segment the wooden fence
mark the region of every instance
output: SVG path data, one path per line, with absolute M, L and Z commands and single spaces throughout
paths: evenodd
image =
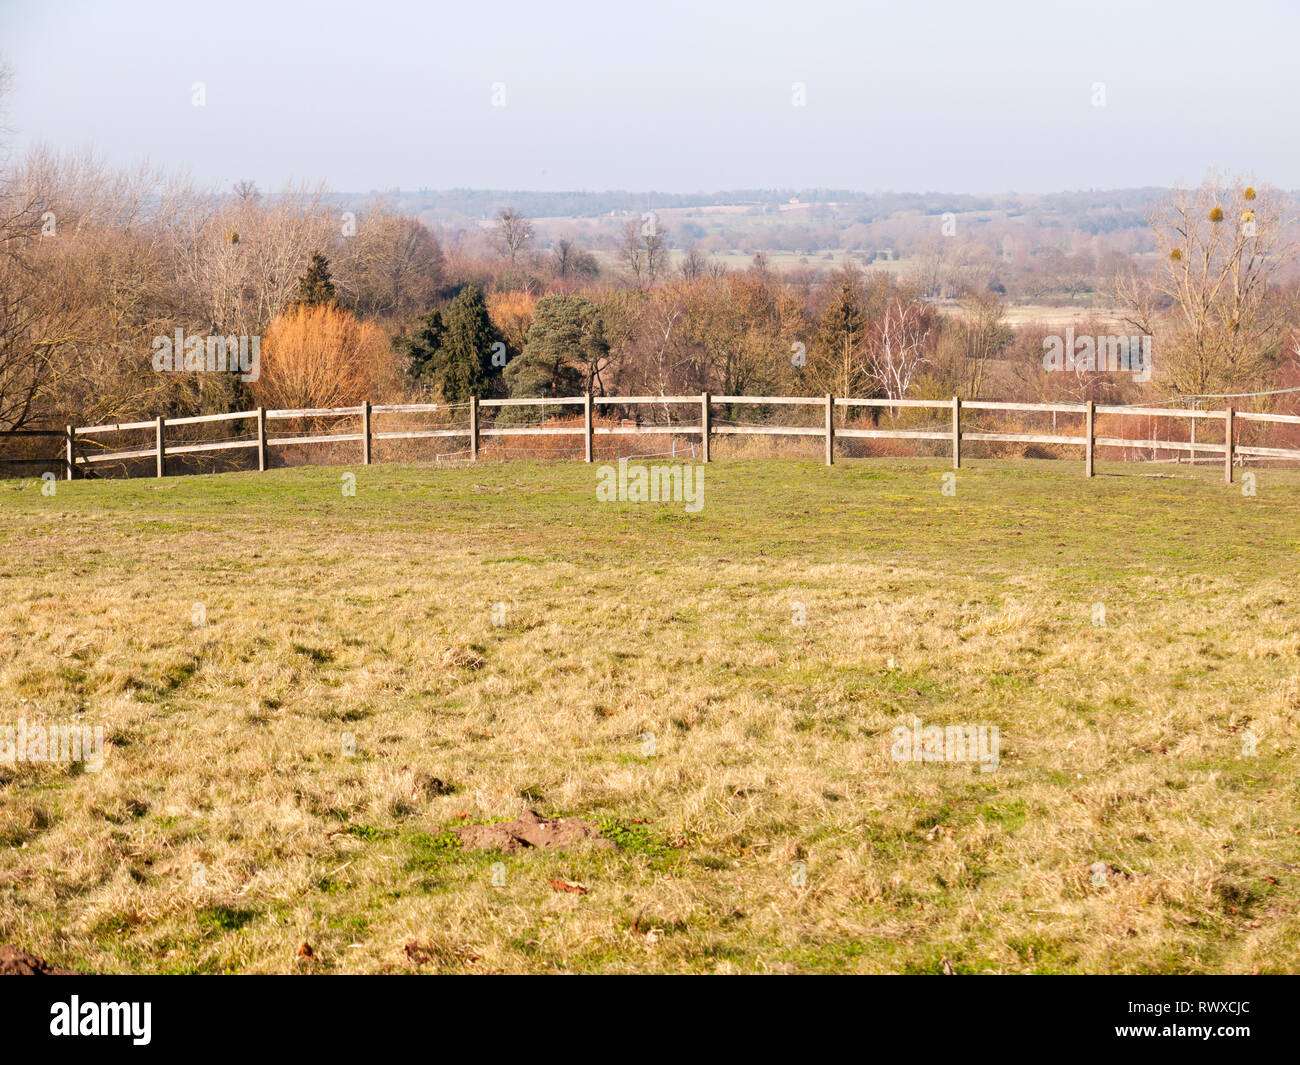
M 1246 457 L 1300 460 L 1300 449 L 1252 446 L 1237 442 L 1236 424 L 1246 422 L 1300 425 L 1300 415 L 1237 412 L 1230 406 L 1220 411 L 1098 405 L 1092 402 L 1047 404 L 973 400 L 919 400 L 909 399 L 714 395 L 704 393 L 690 396 L 585 396 L 538 399 L 475 399 L 464 405 L 429 404 L 363 405 L 354 407 L 249 411 L 114 424 L 0 433 L 0 438 L 62 437 L 63 455 L 60 464 L 67 480 L 100 464 L 153 458 L 157 477 L 166 476 L 168 456 L 256 448 L 259 471 L 267 469 L 271 447 L 348 443 L 359 444 L 362 464 L 371 464 L 373 441 L 466 438 L 469 458 L 479 459 L 483 438 L 519 436 L 582 436 L 586 462 L 593 462 L 593 441 L 598 436 L 667 434 L 699 436 L 702 461 L 709 462 L 711 438 L 728 435 L 804 436 L 824 439 L 825 464 L 834 464 L 836 438 L 940 441 L 950 445 L 953 469 L 961 467 L 963 442 L 972 441 L 1080 447 L 1086 476 L 1093 477 L 1096 448 L 1149 449 L 1222 455 L 1225 482 L 1232 483 L 1234 463 Z M 1106 415 L 1222 422 L 1221 442 L 1190 440 L 1098 436 L 1095 432 L 1096 417 Z M 1082 418 L 1077 433 L 1000 432 L 962 429 L 963 412 L 1058 413 Z M 857 408 L 925 408 L 940 411 L 945 428 L 906 429 L 836 423 L 836 408 L 845 414 Z M 737 425 L 714 422 L 713 406 L 813 407 L 814 425 Z M 581 408 L 582 425 L 480 425 L 480 412 L 495 408 L 543 408 L 542 412 L 559 407 Z M 598 407 L 635 407 L 643 405 L 688 409 L 688 421 L 629 425 L 596 425 L 593 415 Z M 167 444 L 168 428 L 222 422 L 255 422 L 254 438 Z M 387 432 L 374 429 L 375 416 L 424 414 L 468 410 L 468 425 Z M 289 420 L 314 421 L 349 417 L 361 419 L 356 432 L 270 436 L 267 423 Z M 152 446 L 88 453 L 86 445 L 98 436 L 124 432 L 151 432 Z M 41 460 L 5 459 L 11 465 Z

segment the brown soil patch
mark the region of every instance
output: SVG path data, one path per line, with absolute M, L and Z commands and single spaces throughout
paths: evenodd
M 541 848 L 564 848 L 581 843 L 603 848 L 613 848 L 616 844 L 601 836 L 599 827 L 594 823 L 577 818 L 548 819 L 531 810 L 521 817 L 508 822 L 461 826 L 452 830 L 464 847 L 471 849 L 495 849 L 511 852 L 530 847 Z
M 0 944 L 0 976 L 13 975 L 72 975 L 74 971 L 54 966 L 15 947 Z

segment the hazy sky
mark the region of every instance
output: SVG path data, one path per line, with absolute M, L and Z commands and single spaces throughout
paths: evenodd
M 1041 191 L 1197 182 L 1214 166 L 1286 187 L 1300 187 L 1300 0 L 1221 2 L 851 2 L 550 2 L 367 0 L 363 3 L 0 0 L 0 50 L 16 77 L 6 116 L 19 148 L 41 140 L 64 150 L 92 146 L 117 163 L 150 159 L 224 187 L 243 177 L 272 189 L 291 179 L 325 180 L 337 191 L 430 187 L 691 191 L 729 188 L 826 186 L 899 191 Z M 205 83 L 206 107 L 192 105 L 193 83 Z M 1093 106 L 1097 82 L 1104 83 L 1105 106 Z M 494 106 L 494 85 L 504 85 L 504 106 Z M 796 106 L 795 82 L 805 86 L 805 106 Z

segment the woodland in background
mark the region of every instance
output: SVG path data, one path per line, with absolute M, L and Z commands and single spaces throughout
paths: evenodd
M 1091 261 L 1123 323 L 1082 321 L 1075 333 L 1154 335 L 1155 373 L 1145 387 L 1123 372 L 1046 373 L 1042 338 L 1060 328 L 1007 322 L 1007 292 L 978 252 L 955 241 L 901 273 L 868 268 L 853 259 L 778 272 L 760 251 L 745 269 L 728 269 L 698 246 L 679 246 L 666 226 L 629 218 L 613 251 L 594 252 L 568 236 L 541 238 L 534 222 L 508 204 L 475 233 L 436 231 L 381 198 L 344 213 L 322 188 L 291 188 L 267 195 L 247 181 L 225 196 L 206 192 L 153 169 L 114 171 L 93 158 L 37 151 L 0 171 L 0 430 L 223 412 L 255 405 L 308 407 L 418 399 L 595 394 L 766 394 L 1125 401 L 1135 398 L 1277 389 L 1300 385 L 1300 286 L 1291 270 L 1295 226 L 1285 194 L 1218 178 L 1157 204 L 1149 214 L 1154 253 L 1139 259 L 1115 251 Z M 247 383 L 230 373 L 155 371 L 152 342 L 178 330 L 189 336 L 256 337 L 261 341 L 260 377 Z

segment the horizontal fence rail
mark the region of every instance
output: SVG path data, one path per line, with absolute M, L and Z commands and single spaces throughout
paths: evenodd
M 372 463 L 372 442 L 464 438 L 469 459 L 480 459 L 483 438 L 542 437 L 582 437 L 585 461 L 593 461 L 593 441 L 598 437 L 661 435 L 699 437 L 701 461 L 710 461 L 710 440 L 717 436 L 783 436 L 823 438 L 827 466 L 835 461 L 835 440 L 916 440 L 948 443 L 954 469 L 961 467 L 963 442 L 1013 443 L 1082 448 L 1085 476 L 1093 477 L 1095 450 L 1102 448 L 1198 455 L 1223 456 L 1225 482 L 1232 483 L 1234 465 L 1245 457 L 1300 460 L 1300 449 L 1241 443 L 1236 438 L 1236 423 L 1300 425 L 1300 415 L 1157 407 L 951 399 L 947 400 L 876 397 L 712 395 L 708 392 L 686 396 L 580 396 L 533 398 L 473 399 L 463 404 L 414 403 L 315 408 L 265 409 L 85 426 L 66 426 L 64 430 L 24 429 L 0 432 L 0 440 L 61 440 L 62 457 L 0 458 L 0 465 L 60 464 L 67 479 L 104 464 L 154 459 L 156 477 L 167 475 L 167 457 L 256 449 L 259 470 L 268 469 L 270 448 L 360 443 L 362 463 Z M 737 407 L 812 407 L 813 424 L 730 424 L 714 422 L 713 407 L 725 405 L 734 421 Z M 1005 431 L 962 423 L 977 412 L 1051 413 L 1053 432 Z M 639 413 L 632 424 L 595 424 L 596 408 L 655 407 L 660 416 L 668 415 L 667 407 L 694 406 L 687 420 L 643 422 Z M 207 424 L 253 422 L 250 438 L 168 442 L 167 429 Z M 374 416 L 464 415 L 466 423 L 432 428 L 374 429 Z M 882 409 L 893 415 L 903 409 L 940 411 L 940 427 L 881 427 L 879 420 Z M 1096 416 L 1148 419 L 1147 433 L 1138 437 L 1096 434 Z M 548 416 L 581 419 L 573 424 L 512 425 L 513 412 L 535 408 L 543 418 L 565 408 L 579 408 L 573 414 Z M 1154 419 L 1191 420 L 1189 441 L 1154 434 Z M 142 440 L 111 450 L 98 438 L 118 433 L 153 435 L 149 445 Z M 871 426 L 836 423 L 836 409 L 846 416 L 855 409 L 873 412 Z M 1218 440 L 1197 440 L 1196 427 L 1203 422 L 1223 423 Z M 308 422 L 279 436 L 268 434 L 268 422 Z M 1056 432 L 1056 415 L 1082 419 L 1078 429 Z M 325 432 L 320 423 L 332 419 L 356 419 L 341 431 Z M 496 411 L 505 424 L 481 425 L 481 411 Z
M 0 432 L 0 441 L 11 439 L 16 440 L 24 440 L 55 439 L 62 440 L 66 434 L 57 430 L 20 429 Z M 0 466 L 28 466 L 36 464 L 49 464 L 49 460 L 40 458 L 20 458 L 2 457 L 0 461 Z

